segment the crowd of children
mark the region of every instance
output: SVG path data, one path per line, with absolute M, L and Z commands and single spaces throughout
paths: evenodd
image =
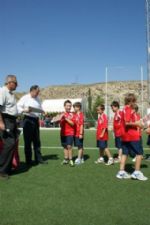
M 120 164 L 120 169 L 116 176 L 119 179 L 128 179 L 130 178 L 145 181 L 149 178 L 144 176 L 140 169 L 143 157 L 142 136 L 142 131 L 143 127 L 142 123 L 140 119 L 140 115 L 138 112 L 138 107 L 136 103 L 136 98 L 134 94 L 128 94 L 125 98 L 125 105 L 123 109 L 124 110 L 120 110 L 119 102 L 113 101 L 111 105 L 112 110 L 114 113 L 113 128 L 115 139 L 115 145 L 118 150 L 118 158 L 113 158 L 108 147 L 108 141 L 109 137 L 108 128 L 108 118 L 105 112 L 105 106 L 100 104 L 97 108 L 97 112 L 98 116 L 96 138 L 97 142 L 97 146 L 99 150 L 99 158 L 94 162 L 97 164 L 104 163 L 108 165 L 112 165 L 117 162 L 121 163 Z M 82 111 L 80 102 L 76 102 L 73 106 L 74 112 L 71 111 L 72 107 L 71 101 L 67 100 L 64 103 L 64 113 L 60 115 L 59 119 L 61 130 L 61 143 L 64 149 L 64 159 L 62 165 L 68 164 L 71 166 L 78 165 L 84 163 L 83 151 L 84 131 L 84 116 Z M 131 175 L 125 171 L 126 162 L 129 154 L 134 157 L 135 165 L 135 170 Z M 74 163 L 73 156 L 72 149 L 73 143 L 78 149 L 78 156 Z M 148 127 L 147 132 L 150 141 L 150 130 Z M 107 162 L 105 163 L 105 158 L 104 156 L 107 156 Z

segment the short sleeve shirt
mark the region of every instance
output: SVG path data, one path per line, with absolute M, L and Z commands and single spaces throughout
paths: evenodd
M 74 136 L 75 132 L 75 127 L 70 125 L 65 119 L 66 118 L 70 120 L 74 123 L 75 123 L 75 114 L 71 112 L 65 112 L 63 117 L 62 118 L 60 122 L 61 132 L 61 136 Z
M 15 95 L 5 86 L 1 88 L 0 89 L 0 112 L 6 114 L 13 115 L 11 116 L 16 116 L 17 114 L 17 108 Z
M 108 120 L 107 115 L 103 113 L 103 114 L 99 116 L 97 124 L 97 133 L 96 137 L 97 135 L 97 140 L 101 140 L 104 141 L 108 140 Z M 104 129 L 105 129 L 105 132 L 103 137 L 101 139 L 100 137 Z

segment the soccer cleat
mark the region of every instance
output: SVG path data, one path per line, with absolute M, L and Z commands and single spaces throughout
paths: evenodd
M 75 164 L 77 165 L 80 165 L 82 162 L 82 160 L 78 158 L 75 160 Z
M 130 179 L 131 177 L 131 175 L 124 171 L 122 172 L 119 171 L 116 176 L 118 179 Z
M 120 163 L 120 158 L 115 158 L 114 161 L 114 163 Z
M 142 181 L 144 181 L 148 180 L 148 178 L 144 176 L 144 174 L 140 171 L 138 172 L 134 172 L 131 174 L 131 178 L 134 179 Z
M 62 165 L 66 165 L 70 162 L 66 159 L 64 159 L 61 164 Z
M 81 161 L 82 165 L 84 162 L 84 158 L 82 158 Z
M 136 158 L 135 156 L 132 160 L 132 162 L 136 162 Z
M 113 159 L 109 159 L 107 163 L 104 165 L 109 165 L 107 166 L 112 165 L 114 164 L 114 160 Z
M 104 159 L 105 158 L 101 157 L 99 158 L 95 161 L 95 165 L 96 164 L 104 163 Z
M 69 164 L 72 168 L 74 165 L 74 164 L 73 160 L 69 160 Z

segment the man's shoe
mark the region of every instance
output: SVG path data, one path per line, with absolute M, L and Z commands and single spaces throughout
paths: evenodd
M 39 164 L 47 165 L 48 163 L 48 161 L 40 160 L 36 163 Z

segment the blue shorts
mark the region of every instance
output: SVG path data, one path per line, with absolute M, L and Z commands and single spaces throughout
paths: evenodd
M 83 148 L 83 138 L 81 139 L 78 137 L 74 137 L 74 146 L 79 148 L 79 149 Z
M 122 142 L 120 137 L 115 137 L 115 147 L 119 149 L 122 149 Z
M 143 155 L 143 148 L 141 144 L 140 139 L 139 141 L 123 142 L 122 143 L 122 149 L 123 155 L 130 155 L 134 157 L 137 155 Z
M 72 146 L 73 145 L 74 137 L 72 136 L 61 136 L 61 143 L 62 147 L 66 148 L 68 146 Z
M 108 147 L 107 141 L 99 140 L 97 140 L 97 146 L 98 148 L 103 150 Z
M 147 141 L 147 145 L 150 145 L 150 135 L 148 135 Z

